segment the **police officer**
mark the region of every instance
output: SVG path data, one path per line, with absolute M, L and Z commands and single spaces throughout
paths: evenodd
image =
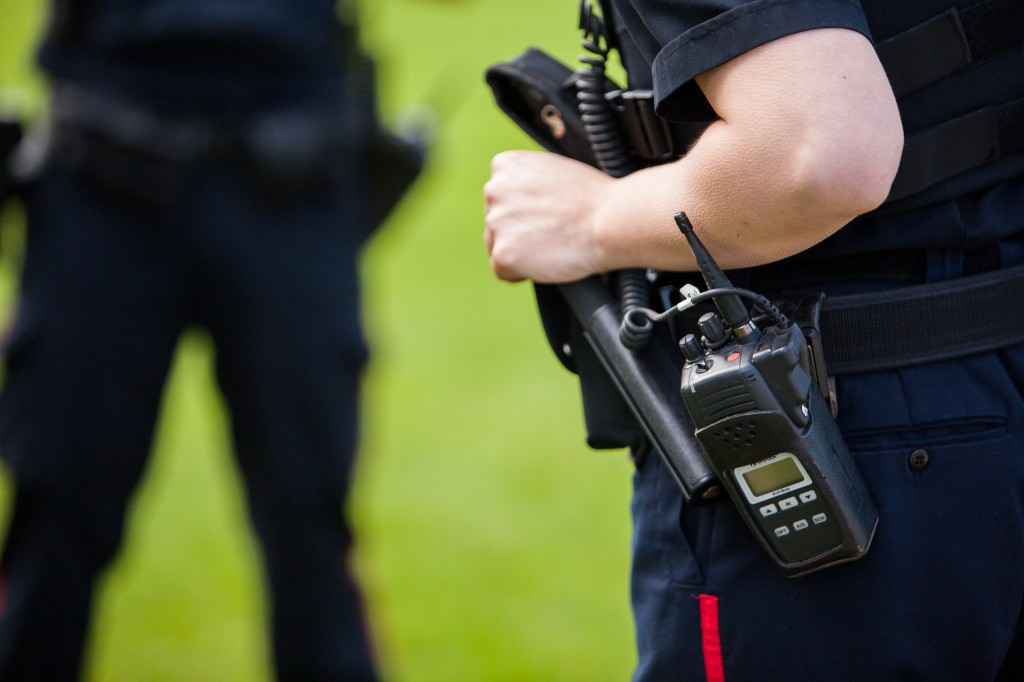
M 563 282 L 631 266 L 691 272 L 696 267 L 671 217 L 685 209 L 712 255 L 768 294 L 821 290 L 829 296 L 882 290 L 899 297 L 906 286 L 949 282 L 936 316 L 926 307 L 908 326 L 889 316 L 855 342 L 876 348 L 876 364 L 837 368 L 838 422 L 880 511 L 878 532 L 866 558 L 798 578 L 785 579 L 771 566 L 729 502 L 688 508 L 657 456 L 643 459 L 634 479 L 632 596 L 639 658 L 636 679 L 778 680 L 1017 679 L 1024 649 L 1020 628 L 1024 577 L 1024 352 L 1020 298 L 1002 297 L 981 319 L 1005 318 L 999 332 L 971 328 L 956 317 L 986 303 L 971 293 L 978 276 L 1019 292 L 1024 250 L 1024 147 L 1018 134 L 1024 85 L 1020 2 L 925 0 L 894 4 L 875 0 L 728 0 L 669 0 L 653 3 L 613 0 L 604 6 L 633 88 L 653 88 L 658 113 L 670 119 L 710 121 L 705 132 L 682 159 L 616 179 L 573 161 L 543 152 L 505 152 L 495 157 L 486 190 L 486 242 L 493 270 L 501 279 Z M 946 335 L 934 359 L 899 354 L 874 339 L 892 328 L 912 329 L 923 346 L 936 334 Z M 853 345 L 845 339 L 829 340 L 839 350 Z
M 235 449 L 269 584 L 274 666 L 280 680 L 367 680 L 375 678 L 357 592 L 344 562 L 353 538 L 342 512 L 356 445 L 358 384 L 366 353 L 360 326 L 356 257 L 373 221 L 364 141 L 373 137 L 373 101 L 351 30 L 340 22 L 335 0 L 189 1 L 55 0 L 53 19 L 39 51 L 39 62 L 51 78 L 53 95 L 48 151 L 26 193 L 28 240 L 18 311 L 6 348 L 6 375 L 0 406 L 0 448 L 13 476 L 15 496 L 2 568 L 4 599 L 0 621 L 0 680 L 77 680 L 96 578 L 118 552 L 128 502 L 144 471 L 163 386 L 177 339 L 190 324 L 207 328 L 217 348 L 216 375 L 228 404 Z

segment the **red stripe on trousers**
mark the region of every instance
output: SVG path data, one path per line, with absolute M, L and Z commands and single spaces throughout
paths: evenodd
M 725 682 L 724 670 L 719 625 L 719 618 L 718 597 L 701 593 L 699 600 L 702 643 L 706 682 Z

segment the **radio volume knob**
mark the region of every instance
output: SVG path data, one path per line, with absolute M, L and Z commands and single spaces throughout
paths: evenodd
M 697 338 L 692 334 L 687 334 L 679 341 L 680 349 L 686 361 L 692 364 L 700 363 L 704 358 L 704 350 Z
M 728 333 L 723 326 L 721 319 L 715 313 L 709 312 L 701 316 L 698 321 L 698 325 L 702 333 L 709 348 L 714 349 L 722 345 L 728 339 Z

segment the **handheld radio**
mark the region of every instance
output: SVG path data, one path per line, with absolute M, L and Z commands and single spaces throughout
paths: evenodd
M 696 259 L 709 291 L 684 291 L 685 300 L 666 313 L 680 312 L 710 297 L 720 313 L 705 313 L 698 322 L 701 338 L 689 333 L 679 343 L 686 361 L 682 373 L 681 394 L 706 457 L 756 538 L 786 576 L 798 576 L 838 563 L 858 559 L 867 552 L 877 526 L 878 514 L 813 374 L 804 333 L 763 296 L 733 286 L 698 239 L 687 217 L 681 212 L 674 216 Z M 765 322 L 751 320 L 745 297 L 766 316 Z

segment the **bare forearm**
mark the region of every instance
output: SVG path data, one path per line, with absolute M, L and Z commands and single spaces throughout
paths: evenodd
M 650 267 L 667 270 L 693 270 L 693 261 L 673 221 L 674 212 L 685 209 L 709 249 L 725 268 L 750 267 L 778 260 L 803 251 L 841 228 L 854 217 L 873 208 L 884 196 L 858 204 L 834 205 L 837 194 L 794 178 L 792 169 L 783 162 L 777 163 L 748 149 L 738 149 L 739 141 L 731 138 L 729 131 L 710 130 L 708 136 L 713 139 L 676 164 L 649 169 L 612 184 L 600 208 L 595 211 L 594 237 L 605 259 L 599 269 L 610 270 L 632 267 Z M 858 179 L 850 176 L 847 182 L 858 183 Z

